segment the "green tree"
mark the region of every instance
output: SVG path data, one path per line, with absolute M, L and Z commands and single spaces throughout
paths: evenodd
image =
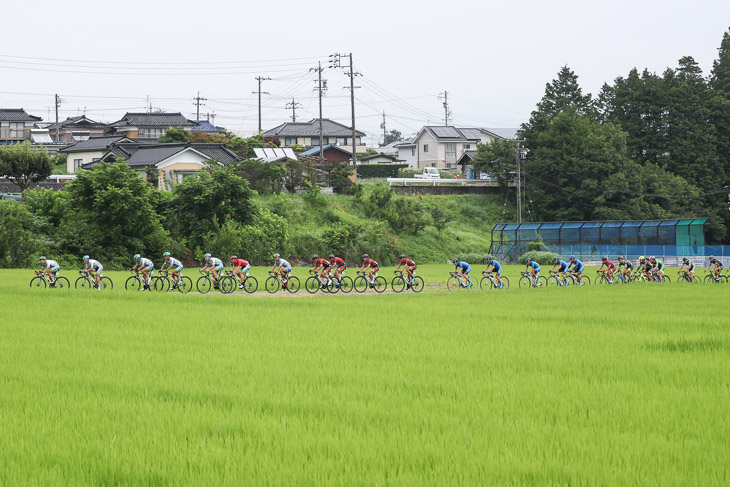
M 430 213 L 432 221 L 432 225 L 437 229 L 438 233 L 438 238 L 441 239 L 441 232 L 445 229 L 447 224 L 454 219 L 453 213 L 449 211 L 444 209 L 441 205 L 436 205 L 431 208 Z
M 265 163 L 258 160 L 250 159 L 231 164 L 235 172 L 247 180 L 252 188 L 261 194 L 265 194 L 278 193 L 285 182 L 287 172 L 285 167 L 281 164 L 273 162 L 271 163 Z
M 514 172 L 516 171 L 515 152 L 516 148 L 513 142 L 506 140 L 496 138 L 486 144 L 477 144 L 477 152 L 473 160 L 473 165 L 476 170 L 484 172 L 496 177 L 498 183 L 503 192 L 505 198 L 507 198 L 509 189 L 509 184 L 514 178 Z
M 168 127 L 165 134 L 161 136 L 158 140 L 161 143 L 183 143 L 192 142 L 193 138 L 192 133 L 186 130 L 181 127 Z
M 13 267 L 23 267 L 28 266 L 37 261 L 37 252 L 40 246 L 37 240 L 39 236 L 38 230 L 39 222 L 38 218 L 30 212 L 26 206 L 14 201 L 0 200 L 0 267 L 4 268 Z
M 422 204 L 414 199 L 402 197 L 396 197 L 391 199 L 382 213 L 385 219 L 396 234 L 409 233 L 416 235 L 424 228 L 432 223 Z
M 52 160 L 48 154 L 44 151 L 39 151 L 35 150 L 31 147 L 30 143 L 26 141 L 21 144 L 12 144 L 0 148 L 0 176 L 5 176 L 17 186 L 22 194 L 33 183 L 38 182 L 48 177 L 51 173 L 53 165 Z
M 385 146 L 393 142 L 396 142 L 404 140 L 400 131 L 395 129 L 393 129 L 388 132 L 385 137 L 382 146 Z

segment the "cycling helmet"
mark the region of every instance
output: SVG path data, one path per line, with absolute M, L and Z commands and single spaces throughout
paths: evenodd
M 312 260 L 317 260 L 319 257 L 317 254 L 314 254 Z
M 362 259 L 366 259 L 370 257 L 369 256 L 368 254 L 363 254 L 362 257 Z
M 84 255 L 83 257 L 83 261 L 85 261 L 89 260 L 89 256 L 88 255 Z
M 624 257 L 623 256 L 619 256 L 618 259 L 618 261 L 624 261 Z
M 493 260 L 493 257 L 491 256 L 487 256 L 485 260 L 487 261 L 485 262 L 489 262 Z
M 573 260 L 576 260 L 576 257 L 573 255 L 571 255 L 570 258 L 571 262 Z
M 404 259 L 406 257 L 405 254 L 400 254 L 399 257 L 400 259 Z
M 603 260 L 604 262 L 608 260 L 607 256 L 603 256 L 602 258 L 602 262 Z
M 274 258 L 280 258 L 280 254 L 278 253 L 277 252 L 274 256 Z
M 684 262 L 682 263 L 688 263 L 688 259 L 687 257 L 683 257 L 682 261 Z
M 334 259 L 335 257 L 335 255 L 333 254 L 329 254 L 329 259 Z
M 532 261 L 532 259 L 528 257 L 528 258 L 525 259 L 525 263 L 528 264 L 530 264 Z
M 558 256 L 554 256 L 553 261 L 555 263 L 557 263 L 559 260 Z
M 237 256 L 236 255 L 232 255 L 230 258 L 231 262 L 232 261 L 237 259 Z
M 44 256 L 40 256 L 39 259 L 39 261 L 45 261 L 46 259 L 46 257 Z
M 163 255 L 163 257 L 169 257 L 171 256 L 170 252 L 165 252 Z
M 649 259 L 650 261 L 654 261 L 656 260 L 655 256 L 651 256 Z
M 714 262 L 715 261 L 715 257 L 714 256 L 710 256 L 709 259 L 710 262 Z
M 640 256 L 639 259 L 639 261 L 644 261 L 645 259 L 645 257 L 644 256 Z
M 207 259 L 211 257 L 211 254 L 210 253 L 206 253 L 204 256 L 205 259 Z
M 141 255 L 139 254 L 135 254 L 134 256 L 134 260 L 139 260 L 141 257 Z
M 458 258 L 454 258 L 452 261 L 452 263 L 456 264 L 457 262 L 458 264 L 459 260 Z

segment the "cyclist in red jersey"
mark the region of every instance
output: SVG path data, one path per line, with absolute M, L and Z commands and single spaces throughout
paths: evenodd
M 235 255 L 230 257 L 232 272 L 237 275 L 240 282 L 238 288 L 243 290 L 245 278 L 245 274 L 250 270 L 250 266 L 249 262 L 244 259 L 239 258 Z
M 328 283 L 329 279 L 328 273 L 330 268 L 330 264 L 328 260 L 323 258 L 319 258 L 319 256 L 315 254 L 313 257 L 314 265 L 313 273 L 316 273 L 321 270 L 320 274 L 320 278 L 324 281 Z
M 408 278 L 408 282 L 409 286 L 413 279 L 413 274 L 417 267 L 416 263 L 413 260 L 406 258 L 405 254 L 400 254 L 399 258 L 400 262 L 396 271 L 396 272 L 400 270 L 401 266 L 405 266 L 405 270 L 407 274 Z
M 616 269 L 616 268 L 613 262 L 609 260 L 606 256 L 602 256 L 602 263 L 599 269 L 600 270 L 602 270 L 605 266 L 607 270 L 607 272 L 606 272 L 608 280 L 612 283 L 613 274 Z
M 331 266 L 334 270 L 334 277 L 339 280 L 342 272 L 347 268 L 346 264 L 343 259 L 334 255 L 335 254 L 329 254 L 329 262 Z
M 363 272 L 367 269 L 369 269 L 369 273 L 368 275 L 371 285 L 373 280 L 374 275 L 379 269 L 379 265 L 377 262 L 370 258 L 368 254 L 363 254 L 362 259 L 363 257 L 363 264 L 359 271 Z

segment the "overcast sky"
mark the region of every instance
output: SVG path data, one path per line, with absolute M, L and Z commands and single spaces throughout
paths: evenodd
M 128 111 L 145 111 L 148 96 L 153 107 L 196 117 L 192 99 L 199 92 L 207 99 L 201 113 L 215 112 L 215 123 L 244 136 L 257 131 L 256 75 L 273 78 L 263 83 L 263 130 L 292 119 L 285 105 L 295 97 L 298 122 L 317 117 L 318 109 L 313 72 L 307 71 L 321 59 L 325 67 L 331 53 L 353 53 L 355 67 L 363 76 L 357 78 L 356 101 L 357 127 L 368 134 L 368 146 L 382 139 L 382 111 L 386 112 L 386 126 L 409 136 L 425 124 L 443 124 L 444 110 L 438 95 L 447 90 L 455 126 L 515 127 L 524 122 L 561 66 L 567 64 L 579 75 L 584 92 L 597 93 L 602 83 L 627 74 L 632 67 L 659 72 L 676 65 L 680 56 L 692 55 L 708 75 L 724 32 L 730 27 L 730 1 L 624 0 L 609 2 L 523 0 L 519 2 L 368 1 L 364 2 L 329 1 L 229 2 L 129 0 L 120 2 L 36 0 L 32 2 L 3 2 L 3 46 L 0 51 L 0 108 L 21 108 L 51 121 L 54 92 L 62 96 L 61 119 L 85 112 L 89 118 L 112 123 Z M 324 102 L 324 116 L 350 125 L 348 79 L 339 68 L 324 71 L 329 89 Z

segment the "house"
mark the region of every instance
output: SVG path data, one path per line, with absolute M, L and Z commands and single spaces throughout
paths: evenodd
M 62 149 L 58 152 L 67 156 L 66 169 L 68 173 L 74 173 L 83 166 L 101 159 L 109 150 L 112 145 L 119 142 L 132 142 L 132 140 L 123 136 L 104 136 L 100 137 L 93 137 Z
M 403 163 L 407 164 L 411 167 L 418 167 L 418 160 L 416 152 L 416 144 L 411 140 L 406 141 L 401 141 L 393 143 L 393 147 L 397 152 L 397 159 Z
M 159 143 L 155 144 L 126 141 L 119 141 L 110 145 L 106 153 L 96 161 L 83 165 L 81 169 L 92 169 L 100 162 L 112 162 L 120 158 L 139 173 L 140 177 L 147 178 L 149 170 L 153 169 L 157 174 L 157 189 L 170 189 L 185 178 L 214 163 L 225 165 L 241 159 L 223 144 L 217 143 Z
M 171 127 L 180 127 L 187 131 L 192 131 L 192 128 L 198 126 L 198 123 L 186 118 L 180 113 L 126 113 L 123 118 L 110 124 L 111 135 L 121 135 L 131 138 L 143 138 L 158 139 L 165 134 L 167 129 Z
M 15 109 L 6 109 L 0 108 L 0 142 L 16 142 L 30 139 L 30 132 L 36 123 L 42 121 L 42 118 L 28 114 L 23 108 Z
M 382 153 L 361 157 L 357 161 L 358 165 L 363 164 L 394 164 L 403 163 L 396 156 Z
M 352 159 L 351 152 L 332 144 L 329 144 L 323 147 L 323 159 L 327 162 L 345 162 L 349 163 Z M 319 161 L 319 153 L 320 151 L 319 146 L 315 146 L 299 154 L 299 158 L 312 160 L 316 162 Z
M 308 122 L 287 122 L 264 132 L 263 137 L 267 140 L 278 139 L 283 147 L 297 145 L 311 148 L 320 145 L 319 119 L 313 119 Z M 322 119 L 323 146 L 333 146 L 345 149 L 351 154 L 352 146 L 352 128 L 329 119 Z M 355 144 L 357 154 L 367 152 L 366 146 L 362 143 L 362 139 L 366 134 L 360 131 L 356 131 Z
M 503 133 L 500 135 L 489 129 L 483 128 L 460 128 L 449 126 L 424 126 L 414 139 L 417 168 L 434 167 L 441 169 L 457 169 L 457 162 L 466 151 L 476 150 L 477 144 L 490 142 L 495 139 L 506 139 L 509 134 L 515 134 L 517 129 L 498 129 Z
M 92 137 L 99 137 L 104 135 L 109 129 L 109 125 L 87 118 L 85 114 L 75 117 L 70 117 L 63 121 L 51 124 L 46 127 L 54 141 L 72 143 L 88 139 Z

